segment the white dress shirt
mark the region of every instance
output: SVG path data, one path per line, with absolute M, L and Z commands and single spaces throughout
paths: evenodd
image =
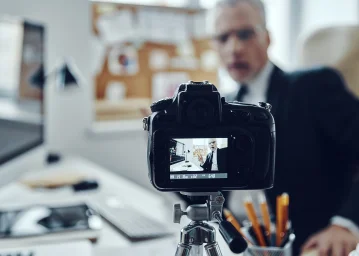
M 269 84 L 272 71 L 273 73 L 274 65 L 269 60 L 263 69 L 255 78 L 251 80 L 246 83 L 248 89 L 248 93 L 243 97 L 242 101 L 246 103 L 256 104 L 256 105 L 260 102 L 266 102 L 267 100 L 266 93 L 267 95 L 267 91 Z M 339 226 L 346 228 L 352 232 L 355 236 L 359 237 L 359 227 L 349 219 L 344 218 L 340 216 L 333 216 L 330 221 L 330 223 Z M 265 193 L 262 191 L 250 191 L 249 194 L 253 197 L 258 198 L 259 195 Z M 233 95 L 237 95 L 241 85 L 239 84 L 237 92 Z M 240 193 L 242 192 L 237 192 L 233 191 L 236 193 Z
M 267 63 L 263 69 L 255 78 L 251 80 L 246 83 L 248 89 L 248 93 L 243 97 L 242 101 L 247 103 L 256 104 L 257 106 L 258 102 L 266 102 L 266 94 L 270 79 L 271 73 L 273 72 L 274 66 L 271 62 L 267 62 Z M 237 92 L 235 95 L 237 95 L 241 85 L 239 84 Z
M 217 155 L 217 148 L 214 152 L 213 150 L 212 161 L 211 171 L 218 171 Z

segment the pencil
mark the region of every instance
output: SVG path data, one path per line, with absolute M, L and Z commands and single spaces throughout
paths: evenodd
M 283 221 L 283 213 L 282 209 L 283 209 L 282 205 L 283 199 L 282 201 L 282 196 L 277 196 L 276 205 L 276 244 L 278 247 L 281 243 L 281 235 L 283 228 L 282 229 Z
M 269 237 L 271 233 L 270 228 L 270 217 L 267 203 L 264 195 L 262 194 L 260 194 L 259 197 L 260 206 L 262 214 L 264 226 L 265 226 L 267 233 L 267 234 Z
M 252 243 L 244 234 L 241 229 L 241 227 L 237 220 L 236 219 L 233 215 L 228 209 L 225 209 L 223 210 L 224 216 L 228 222 L 230 222 L 236 229 L 247 242 L 252 245 Z
M 245 207 L 247 212 L 248 217 L 251 223 L 252 223 L 253 229 L 255 233 L 260 246 L 264 247 L 265 246 L 266 246 L 265 240 L 259 223 L 255 212 L 253 204 L 251 200 L 252 199 L 246 199 L 245 203 Z
M 289 216 L 288 215 L 289 199 L 289 195 L 287 193 L 283 193 L 282 196 L 282 209 L 283 215 L 282 232 L 281 237 L 283 237 L 287 231 L 287 225 Z

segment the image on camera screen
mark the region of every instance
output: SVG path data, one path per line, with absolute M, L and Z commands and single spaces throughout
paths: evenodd
M 174 138 L 170 140 L 169 148 L 170 160 L 170 179 L 200 179 L 223 178 L 227 178 L 227 173 L 226 166 L 227 158 L 228 138 Z

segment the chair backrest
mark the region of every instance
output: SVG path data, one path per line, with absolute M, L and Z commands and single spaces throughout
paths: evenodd
M 321 65 L 329 66 L 335 68 L 341 72 L 345 79 L 349 89 L 357 96 L 359 97 L 359 25 L 349 25 L 345 26 L 339 26 L 323 28 L 315 31 L 305 38 L 300 45 L 298 59 L 300 67 L 307 67 Z

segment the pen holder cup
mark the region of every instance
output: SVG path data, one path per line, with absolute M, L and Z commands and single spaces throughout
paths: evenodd
M 291 256 L 293 255 L 292 250 L 293 252 L 293 243 L 295 239 L 295 234 L 290 234 L 289 237 L 288 242 L 282 247 L 276 247 L 272 246 L 268 247 L 262 247 L 254 245 L 249 244 L 247 249 L 246 250 L 243 255 L 246 256 Z

